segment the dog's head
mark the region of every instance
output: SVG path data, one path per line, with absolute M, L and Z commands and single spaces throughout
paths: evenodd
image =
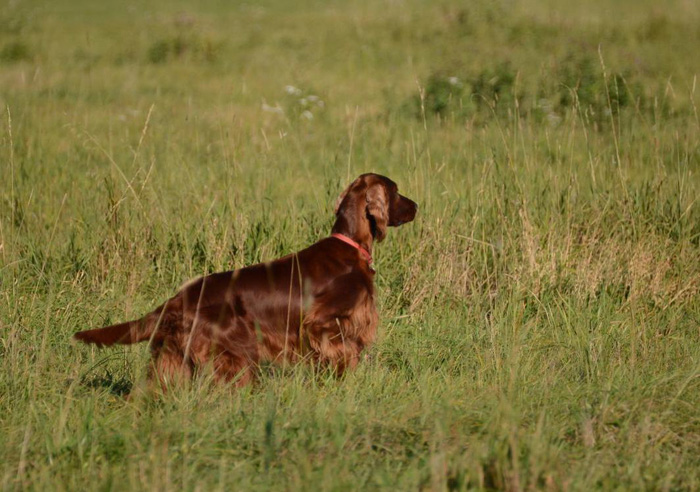
M 367 221 L 367 227 L 373 239 L 379 242 L 383 240 L 386 235 L 386 226 L 399 226 L 414 219 L 418 207 L 416 203 L 408 198 L 399 194 L 397 184 L 386 177 L 371 172 L 360 176 L 347 187 L 338 198 L 335 209 L 336 217 L 344 216 L 348 222 Z

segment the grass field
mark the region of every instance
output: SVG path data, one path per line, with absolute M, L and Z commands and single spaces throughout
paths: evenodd
M 527 490 L 699 490 L 700 478 L 700 122 L 696 105 L 700 62 L 700 4 L 695 2 L 506 0 L 465 2 L 402 0 L 343 2 L 164 2 L 2 1 L 0 7 L 0 487 L 4 490 Z M 257 386 L 238 391 L 202 380 L 158 398 L 122 398 L 143 382 L 148 358 L 146 345 L 100 351 L 70 343 L 72 332 L 138 316 L 168 298 L 183 281 L 203 273 L 235 268 L 298 250 L 329 233 L 335 197 L 352 178 L 366 170 L 387 174 L 421 207 L 416 222 L 394 230 L 375 252 L 381 325 L 370 359 L 339 381 L 305 367 L 265 370 Z

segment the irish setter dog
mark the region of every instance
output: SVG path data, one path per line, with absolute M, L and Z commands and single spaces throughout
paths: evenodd
M 362 174 L 340 195 L 335 208 L 336 218 L 331 235 L 302 250 L 279 259 L 231 271 L 204 276 L 188 282 L 171 299 L 140 319 L 97 329 L 78 332 L 74 336 L 77 340 L 102 346 L 149 341 L 153 359 L 150 375 L 165 385 L 171 381 L 191 378 L 200 367 L 211 364 L 216 378 L 243 386 L 255 378 L 258 363 L 264 361 L 295 361 L 306 359 L 331 368 L 339 375 L 357 365 L 361 351 L 375 340 L 378 318 L 375 304 L 373 283 L 374 271 L 371 266 L 373 244 L 385 238 L 387 226 L 398 226 L 414 220 L 418 204 L 398 193 L 397 185 L 386 177 L 375 174 Z

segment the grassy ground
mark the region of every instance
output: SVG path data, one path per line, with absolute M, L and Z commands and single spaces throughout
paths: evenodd
M 700 8 L 693 1 L 575 2 L 533 1 L 420 2 L 416 0 L 345 2 L 221 2 L 132 4 L 58 0 L 55 2 L 0 2 L 0 478 L 1 489 L 315 490 L 612 489 L 698 490 L 700 482 L 700 128 L 696 105 Z M 206 379 L 159 399 L 123 400 L 122 395 L 143 380 L 147 357 L 145 345 L 101 351 L 70 344 L 71 333 L 141 314 L 172 294 L 180 282 L 202 273 L 238 267 L 299 249 L 329 233 L 334 199 L 351 178 L 366 170 L 387 174 L 422 207 L 416 222 L 393 231 L 375 253 L 382 328 L 370 360 L 339 382 L 304 367 L 266 371 L 258 386 L 240 391 L 210 386 Z

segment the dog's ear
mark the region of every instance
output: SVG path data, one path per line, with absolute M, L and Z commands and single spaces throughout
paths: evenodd
M 369 220 L 373 223 L 370 224 L 373 236 L 377 242 L 381 242 L 385 238 L 388 221 L 388 207 L 386 190 L 384 185 L 380 184 L 376 184 L 368 188 L 366 195 L 366 209 Z
M 341 193 L 336 202 L 335 208 L 334 210 L 334 214 L 337 215 L 338 213 L 342 202 L 350 190 L 356 185 L 357 185 L 361 178 L 357 178 Z

